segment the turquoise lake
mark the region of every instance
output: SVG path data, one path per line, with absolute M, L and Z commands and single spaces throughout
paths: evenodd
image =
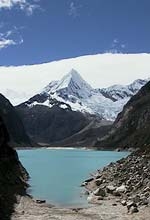
M 35 197 L 35 198 L 44 199 L 49 203 L 59 206 L 66 207 L 70 207 L 87 206 L 87 202 L 86 198 L 83 194 L 84 189 L 80 187 L 81 184 L 85 179 L 90 178 L 90 174 L 112 162 L 122 158 L 128 155 L 128 152 L 103 151 L 98 151 L 75 149 L 38 149 L 34 150 L 18 150 L 18 153 L 20 160 L 29 173 L 30 177 L 29 183 L 31 187 L 29 189 L 29 193 Z

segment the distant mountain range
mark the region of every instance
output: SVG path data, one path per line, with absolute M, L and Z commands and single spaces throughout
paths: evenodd
M 129 135 L 133 130 L 137 130 L 137 128 L 132 120 L 136 119 L 136 111 L 138 111 L 138 104 L 143 103 L 143 100 L 148 100 L 144 96 L 144 92 L 140 93 L 139 91 L 145 91 L 144 88 L 148 88 L 149 83 L 147 83 L 149 79 L 144 80 L 140 79 L 136 80 L 128 86 L 115 85 L 107 88 L 97 89 L 93 89 L 80 75 L 76 70 L 72 69 L 69 73 L 64 76 L 61 80 L 51 82 L 39 93 L 14 108 L 8 100 L 2 95 L 0 95 L 1 114 L 3 117 L 12 141 L 16 144 L 21 145 L 30 145 L 34 143 L 38 143 L 50 146 L 70 146 L 89 147 L 94 146 L 99 147 L 111 147 L 110 145 L 122 147 L 121 145 L 125 147 L 125 142 L 128 146 L 130 141 L 127 142 L 126 135 L 129 139 Z M 133 106 L 136 106 L 135 111 L 135 116 L 133 111 L 132 117 L 128 116 L 128 105 L 130 107 L 130 103 L 138 97 L 138 94 L 143 94 L 141 101 L 133 102 Z M 133 142 L 137 139 L 134 137 L 132 143 L 138 146 L 138 144 Z M 142 117 L 146 117 L 147 112 Z M 144 110 L 147 106 L 143 106 Z M 140 123 L 142 125 L 142 118 Z M 122 113 L 119 112 L 123 109 Z M 108 136 L 111 139 L 107 139 Z M 112 124 L 115 119 L 113 126 Z
M 83 78 L 94 88 L 101 88 L 110 86 L 116 84 L 129 84 L 136 79 L 146 79 L 149 77 L 150 67 L 150 54 L 117 54 L 105 53 L 103 54 L 99 54 L 82 56 L 74 58 L 69 58 L 61 60 L 46 63 L 29 65 L 17 66 L 0 66 L 0 91 L 4 96 L 10 100 L 13 105 L 17 105 L 27 100 L 33 96 L 38 93 L 49 83 L 53 80 L 60 80 L 63 75 L 69 72 L 72 68 L 82 75 Z
M 105 135 L 110 130 L 112 122 L 117 116 L 117 115 L 130 98 L 139 91 L 139 89 L 149 80 L 144 80 L 138 79 L 131 84 L 126 86 L 117 85 L 101 89 L 93 89 L 80 75 L 76 70 L 72 69 L 69 73 L 64 76 L 61 80 L 50 82 L 40 93 L 35 95 L 25 102 L 17 106 L 16 109 L 23 121 L 23 123 L 28 134 L 34 141 L 45 145 L 60 146 L 92 146 L 95 141 Z
M 60 108 L 70 108 L 74 111 L 79 111 L 83 113 L 85 112 L 91 114 L 97 115 L 101 118 L 107 120 L 114 121 L 118 113 L 122 110 L 124 106 L 130 98 L 138 92 L 140 88 L 148 82 L 148 79 L 144 80 L 140 79 L 136 80 L 129 85 L 125 86 L 119 85 L 115 85 L 107 88 L 97 89 L 93 89 L 81 76 L 76 70 L 72 69 L 69 73 L 64 76 L 61 80 L 57 81 L 52 81 L 38 94 L 37 94 L 24 103 L 30 107 L 37 105 L 44 105 L 50 107 L 50 108 L 55 105 L 59 105 Z

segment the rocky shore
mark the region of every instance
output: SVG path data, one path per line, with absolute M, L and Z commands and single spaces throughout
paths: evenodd
M 126 208 L 128 213 L 138 213 L 141 207 L 150 207 L 150 152 L 148 148 L 143 151 L 138 151 L 133 153 L 126 158 L 124 158 L 114 163 L 112 163 L 105 167 L 101 170 L 97 170 L 97 172 L 89 179 L 83 182 L 82 185 L 86 188 L 88 196 L 88 202 L 93 203 L 101 204 L 103 200 L 115 199 L 114 206 L 118 206 L 119 203 Z
M 150 154 L 149 150 L 145 149 L 142 153 L 139 151 L 133 153 L 127 157 L 120 160 L 105 167 L 101 170 L 97 170 L 90 179 L 84 181 L 82 184 L 86 189 L 87 194 L 87 198 L 89 202 L 95 204 L 90 207 L 86 208 L 60 208 L 49 205 L 44 202 L 40 203 L 41 202 L 35 200 L 28 196 L 19 197 L 16 205 L 14 214 L 12 216 L 11 220 L 61 220 L 75 220 L 79 219 L 86 220 L 113 220 L 111 219 L 120 220 L 148 220 L 150 215 Z
M 112 219 L 119 220 L 148 220 L 150 215 L 150 208 L 147 206 L 141 206 L 138 213 L 134 213 L 132 214 L 127 212 L 126 207 L 119 203 L 118 204 L 118 205 L 114 207 L 114 205 L 116 201 L 114 198 L 109 199 L 105 199 L 99 203 L 87 208 L 60 208 L 56 207 L 46 204 L 40 204 L 34 201 L 31 197 L 28 196 L 18 197 L 18 202 L 16 205 L 14 214 L 12 216 L 11 220 L 81 220 L 79 219 L 86 220 L 114 220 Z

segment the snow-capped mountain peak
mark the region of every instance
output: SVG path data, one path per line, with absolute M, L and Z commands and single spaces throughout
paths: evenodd
M 48 93 L 54 88 L 57 87 L 58 81 L 51 81 L 44 89 L 45 90 L 41 90 L 43 91 L 41 92 Z
M 49 106 L 50 108 L 55 105 L 64 106 L 69 106 L 72 110 L 76 111 L 87 112 L 91 114 L 95 114 L 100 116 L 101 118 L 109 120 L 114 120 L 119 112 L 121 111 L 123 107 L 131 97 L 137 93 L 141 87 L 145 85 L 150 79 L 143 80 L 139 79 L 128 85 L 114 85 L 107 88 L 99 89 L 93 89 L 80 75 L 76 70 L 72 69 L 71 71 L 64 76 L 61 80 L 57 81 L 53 81 L 47 86 L 42 91 L 39 95 L 34 97 L 34 100 L 30 100 L 27 104 L 31 105 L 40 104 Z
M 55 94 L 56 94 L 66 100 L 67 99 L 71 101 L 73 96 L 74 97 L 83 99 L 84 98 L 88 98 L 91 94 L 91 92 L 93 89 L 81 76 L 76 70 L 72 69 L 71 70 L 71 71 L 64 76 L 60 81 L 54 81 L 50 83 L 47 87 L 45 87 L 44 91 L 47 92 L 52 95 Z
M 148 82 L 150 79 L 150 78 L 149 78 L 145 80 L 141 79 L 138 79 L 134 81 L 133 80 L 133 84 L 132 82 L 129 86 L 128 84 L 128 89 L 134 93 L 137 93 L 141 87 L 145 85 L 147 81 Z
M 114 85 L 107 88 L 99 89 L 98 91 L 102 94 L 107 98 L 113 99 L 111 100 L 115 102 L 121 100 L 125 98 L 129 98 L 136 94 L 140 89 L 143 86 L 150 80 L 148 79 L 144 80 L 140 79 L 138 79 L 136 80 L 132 83 L 128 85 Z
M 80 85 L 83 80 L 79 73 L 75 70 L 73 69 L 71 69 L 71 71 L 63 77 L 60 81 L 59 85 L 57 89 L 60 89 L 68 87 L 69 85 L 72 81 L 77 84 Z

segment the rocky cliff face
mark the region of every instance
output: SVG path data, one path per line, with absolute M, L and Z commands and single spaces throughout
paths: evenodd
M 27 135 L 22 122 L 14 107 L 11 104 L 8 99 L 6 99 L 1 93 L 0 96 L 0 114 L 3 118 L 5 125 L 7 128 L 8 132 L 10 136 L 10 141 L 12 145 L 17 146 L 28 146 L 31 144 L 30 141 L 29 137 Z
M 114 123 L 112 128 L 108 135 L 98 141 L 97 140 L 96 147 L 99 148 L 119 148 L 124 149 L 132 147 L 133 148 L 140 148 L 146 146 L 150 144 L 150 82 L 149 82 L 144 86 L 143 86 L 139 92 L 129 100 L 129 102 L 124 106 L 123 110 L 118 116 Z
M 14 204 L 16 201 L 16 196 L 17 194 L 24 195 L 27 187 L 26 181 L 28 177 L 28 174 L 19 161 L 16 151 L 9 146 L 8 143 L 10 139 L 9 136 L 7 129 L 2 118 L 0 113 L 0 219 L 3 220 L 9 220 L 14 208 Z

